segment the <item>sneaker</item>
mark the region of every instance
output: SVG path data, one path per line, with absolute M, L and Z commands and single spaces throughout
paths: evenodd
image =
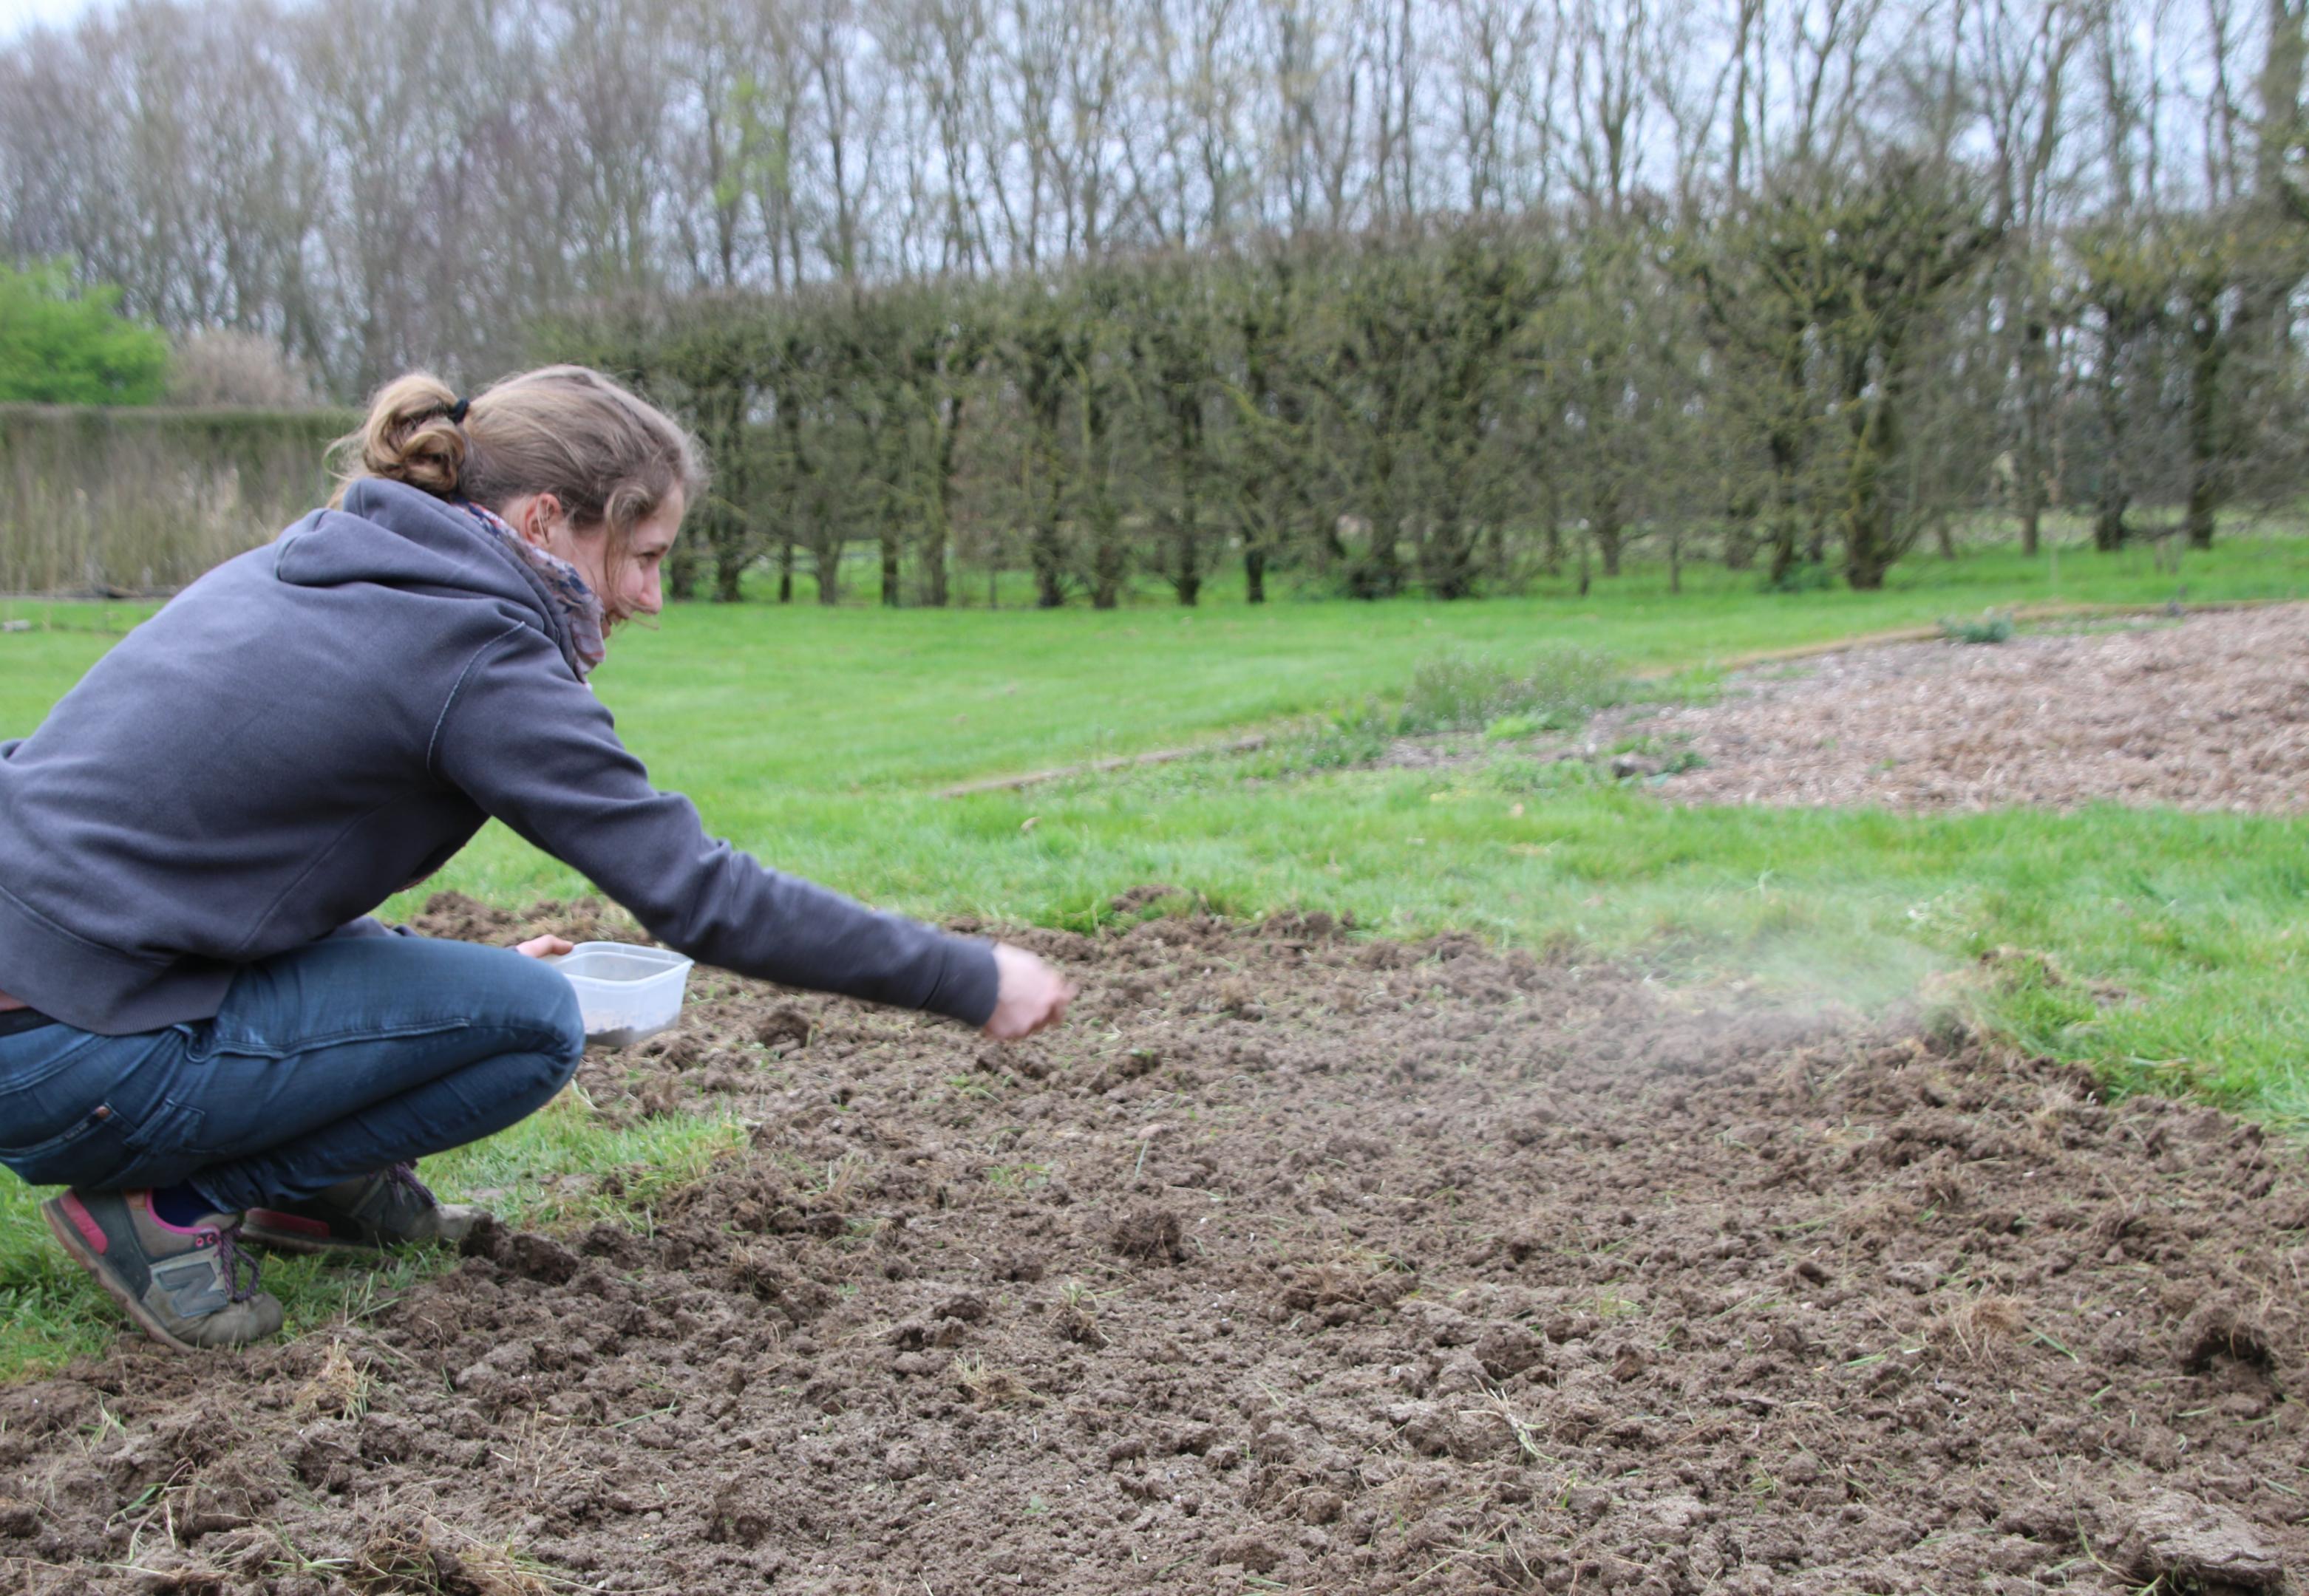
M 178 1350 L 238 1346 L 274 1334 L 283 1323 L 282 1307 L 274 1297 L 258 1290 L 258 1262 L 238 1250 L 241 1215 L 211 1212 L 185 1228 L 167 1223 L 153 1213 L 148 1191 L 105 1193 L 72 1191 L 41 1203 L 40 1210 L 56 1239 L 153 1339 Z
M 244 1231 L 247 1240 L 282 1251 L 374 1256 L 395 1247 L 429 1240 L 461 1242 L 484 1215 L 477 1207 L 440 1203 L 407 1162 L 375 1174 L 342 1182 L 307 1201 L 248 1211 Z

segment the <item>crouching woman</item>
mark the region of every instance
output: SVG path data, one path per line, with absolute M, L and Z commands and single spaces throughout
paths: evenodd
M 508 378 L 468 402 L 422 375 L 385 387 L 356 439 L 357 464 L 334 505 L 201 578 L 103 658 L 27 739 L 0 744 L 0 1160 L 27 1181 L 70 1188 L 41 1205 L 54 1236 L 150 1335 L 177 1349 L 235 1345 L 274 1333 L 282 1318 L 244 1247 L 359 1253 L 463 1233 L 476 1215 L 437 1203 L 412 1172 L 416 1159 L 493 1134 L 543 1107 L 572 1076 L 585 1040 L 571 988 L 535 958 L 566 947 L 550 937 L 506 950 L 391 933 L 366 916 L 391 893 L 439 868 L 490 816 L 595 882 L 662 943 L 735 973 L 942 1014 L 1015 1040 L 1060 1018 L 1071 992 L 1057 971 L 1025 951 L 949 936 L 771 870 L 706 833 L 687 798 L 654 789 L 586 684 L 617 622 L 660 609 L 660 566 L 705 479 L 696 444 L 675 422 L 596 372 L 564 366 Z

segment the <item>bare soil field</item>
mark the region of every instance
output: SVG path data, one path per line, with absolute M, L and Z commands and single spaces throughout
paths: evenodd
M 953 1027 L 733 982 L 695 1002 L 679 1031 L 588 1062 L 581 1082 L 601 1113 L 627 1117 L 725 1104 L 756 1124 L 751 1147 L 635 1229 L 481 1236 L 457 1268 L 340 1330 L 238 1355 L 183 1359 L 125 1337 L 105 1358 L 0 1393 L 0 1585 L 13 1591 L 984 1592 L 1627 1591 L 1775 1592 L 2278 1590 L 2309 1565 L 2302 1290 L 2309 1196 L 2301 1158 L 2220 1112 L 2147 1098 L 2108 1106 L 2080 1072 L 1841 1014 L 1780 1014 L 1657 986 L 1641 970 L 1495 956 L 1471 942 L 1360 943 L 1327 924 L 1158 919 L 1103 939 L 1027 934 L 1082 978 L 1077 1015 L 1058 1035 L 1005 1051 Z M 540 923 L 442 901 L 428 927 L 506 941 Z
M 2287 605 L 2092 630 L 2027 634 L 1993 646 L 1936 642 L 1858 649 L 1735 674 L 1717 703 L 1634 712 L 1597 723 L 1596 737 L 1647 735 L 1667 755 L 1688 750 L 1705 763 L 1664 780 L 1662 792 L 1677 802 L 1880 806 L 1905 809 L 1980 809 L 2023 805 L 2068 808 L 2096 800 L 2212 810 L 2298 813 L 2309 808 L 2309 606 Z

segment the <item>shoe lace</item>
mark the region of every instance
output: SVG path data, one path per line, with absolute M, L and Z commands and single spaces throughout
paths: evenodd
M 241 1221 L 236 1221 L 217 1229 L 217 1254 L 229 1283 L 229 1300 L 235 1303 L 249 1300 L 257 1294 L 261 1277 L 261 1263 L 257 1257 L 240 1249 L 239 1243 Z M 241 1275 L 244 1265 L 246 1272 L 246 1285 L 242 1283 Z
M 388 1166 L 383 1173 L 389 1184 L 411 1193 L 428 1206 L 437 1206 L 437 1200 L 429 1188 L 417 1175 L 413 1162 L 402 1162 Z

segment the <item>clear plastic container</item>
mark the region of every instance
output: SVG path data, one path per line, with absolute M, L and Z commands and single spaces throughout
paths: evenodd
M 665 949 L 609 942 L 589 942 L 577 945 L 571 953 L 550 961 L 576 990 L 589 1044 L 621 1048 L 669 1027 L 678 1019 L 693 960 Z

